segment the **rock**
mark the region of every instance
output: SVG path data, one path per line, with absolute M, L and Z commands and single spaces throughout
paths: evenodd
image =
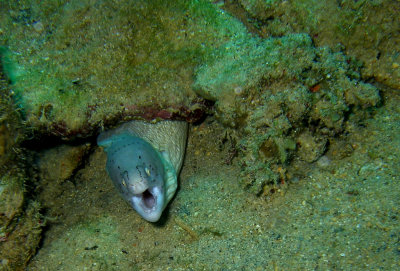
M 39 213 L 40 205 L 39 203 L 27 197 L 25 185 L 29 180 L 27 169 L 27 163 L 30 159 L 27 153 L 20 146 L 21 141 L 25 136 L 25 129 L 23 128 L 19 113 L 14 106 L 12 99 L 12 93 L 4 76 L 1 67 L 0 70 L 0 270 L 24 270 L 28 261 L 34 254 L 39 244 L 43 222 Z M 0 66 L 3 67 L 2 62 L 2 58 L 0 58 Z
M 55 182 L 62 182 L 70 178 L 79 165 L 81 165 L 84 157 L 87 153 L 90 148 L 90 144 L 84 144 L 86 145 L 77 146 L 61 145 L 54 148 L 43 151 L 39 156 L 38 166 L 40 171 L 41 177 L 48 180 Z
M 10 53 L 2 53 L 12 65 L 5 69 L 11 80 L 21 107 L 24 111 L 28 124 L 40 132 L 68 139 L 93 135 L 101 128 L 133 119 L 179 119 L 191 122 L 199 120 L 209 107 L 209 103 L 195 93 L 192 89 L 194 70 L 198 65 L 212 60 L 217 48 L 223 46 L 228 41 L 248 35 L 244 26 L 238 21 L 207 1 L 137 1 L 134 6 L 130 1 L 120 1 L 118 5 L 104 0 L 100 5 L 93 5 L 91 1 L 60 1 L 56 4 L 37 0 L 29 3 L 29 14 L 23 15 L 19 5 L 13 1 L 6 1 L 9 9 L 0 9 L 0 27 L 4 32 L 0 37 L 0 44 L 7 44 Z M 42 30 L 38 31 L 36 22 L 40 22 Z
M 88 153 L 90 149 L 90 144 L 83 144 L 85 145 L 77 146 L 61 145 L 44 151 L 39 154 L 37 165 L 39 170 L 40 179 L 40 189 L 39 198 L 45 208 L 52 207 L 55 205 L 59 204 L 61 195 L 66 191 L 70 191 L 72 183 L 68 181 L 83 163 L 85 157 Z
M 281 27 L 285 20 L 292 22 L 291 17 L 271 16 L 281 11 L 286 14 L 296 8 L 285 1 L 239 1 L 252 16 L 267 16 L 260 30 L 250 34 L 246 27 L 250 22 L 242 23 L 209 1 L 141 1 L 134 5 L 127 1 L 120 1 L 118 7 L 106 1 L 92 6 L 90 1 L 61 1 L 56 5 L 46 5 L 36 0 L 29 5 L 38 8 L 27 17 L 19 17 L 20 9 L 10 1 L 9 13 L 0 16 L 0 28 L 7 32 L 0 39 L 7 37 L 9 49 L 19 54 L 3 54 L 13 63 L 19 63 L 19 70 L 10 64 L 8 70 L 28 123 L 41 133 L 48 133 L 68 140 L 78 137 L 87 137 L 125 121 L 138 118 L 149 120 L 166 119 L 181 119 L 191 122 L 199 120 L 204 113 L 212 113 L 221 124 L 236 129 L 240 139 L 241 163 L 245 165 L 243 177 L 251 176 L 245 186 L 256 184 L 258 188 L 285 175 L 270 169 L 288 165 L 295 153 L 296 141 L 305 144 L 298 152 L 307 161 L 314 161 L 323 154 L 326 142 L 325 137 L 341 135 L 354 113 L 362 119 L 368 116 L 362 113 L 380 104 L 381 98 L 377 87 L 362 81 L 361 64 L 343 53 L 343 47 L 315 47 L 315 32 L 295 31 L 296 24 Z M 301 5 L 301 13 L 292 17 L 301 19 L 301 29 L 318 29 L 314 27 L 307 28 L 309 15 Z M 45 30 L 39 31 L 26 29 L 26 23 L 41 22 Z M 268 176 L 267 180 L 254 180 L 253 176 Z M 310 131 L 310 135 L 299 138 L 302 131 Z M 275 145 L 276 153 L 265 149 Z M 5 18 L 14 17 L 14 23 Z
M 327 141 L 327 139 L 322 137 L 315 136 L 308 132 L 304 132 L 299 136 L 297 140 L 299 146 L 298 150 L 298 154 L 301 159 L 309 163 L 317 161 L 323 154 L 325 150 Z
M 361 77 L 366 80 L 371 78 L 392 88 L 400 89 L 400 56 L 397 52 L 397 48 L 400 41 L 400 34 L 397 30 L 400 26 L 400 20 L 398 20 L 398 3 L 394 1 L 342 1 L 338 2 L 332 1 L 297 0 L 293 1 L 259 0 L 239 0 L 240 4 L 251 14 L 251 21 L 256 22 L 259 33 L 262 37 L 287 35 L 291 33 L 308 33 L 313 39 L 316 46 L 329 46 L 333 48 L 338 44 L 343 44 L 345 54 L 354 57 L 363 62 L 363 66 L 353 63 L 361 69 Z M 328 19 L 326 14 L 332 15 Z

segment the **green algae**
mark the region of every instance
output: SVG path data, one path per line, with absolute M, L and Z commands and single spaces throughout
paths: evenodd
M 207 63 L 199 68 L 196 73 L 196 80 L 194 87 L 200 95 L 212 100 L 218 100 L 225 95 L 233 95 L 236 88 L 247 89 L 254 86 L 262 79 L 267 80 L 272 80 L 283 77 L 292 77 L 299 73 L 307 61 L 311 62 L 313 55 L 310 49 L 311 43 L 311 39 L 306 35 L 291 35 L 281 38 L 262 39 L 248 35 L 242 38 L 236 38 L 220 47 L 215 60 L 212 64 Z M 295 57 L 301 60 L 295 63 L 290 60 Z
M 315 48 L 309 35 L 303 34 L 292 34 L 264 39 L 251 35 L 240 22 L 208 1 L 183 1 L 172 3 L 163 1 L 141 2 L 133 6 L 122 1 L 117 7 L 101 1 L 96 6 L 88 2 L 71 2 L 48 6 L 44 3 L 42 9 L 35 8 L 37 3 L 33 2 L 22 10 L 30 10 L 28 18 L 16 20 L 18 4 L 9 4 L 12 12 L 2 20 L 1 28 L 14 30 L 2 36 L 5 44 L 14 51 L 22 71 L 20 78 L 15 85 L 15 90 L 21 98 L 21 105 L 25 110 L 28 123 L 41 131 L 65 137 L 89 135 L 99 128 L 136 117 L 149 118 L 180 116 L 185 118 L 195 110 L 204 110 L 198 102 L 200 97 L 216 101 L 216 114 L 220 121 L 232 127 L 244 125 L 249 115 L 248 110 L 266 88 L 295 89 L 277 100 L 283 101 L 291 96 L 301 97 L 300 109 L 309 103 L 316 105 L 311 109 L 314 121 L 321 121 L 328 127 L 338 130 L 342 128 L 344 116 L 351 104 L 376 106 L 379 97 L 375 89 L 359 81 L 360 74 L 340 52 L 332 52 L 325 48 Z M 283 134 L 291 127 L 293 118 L 282 116 L 274 122 L 276 134 Z M 310 88 L 317 86 L 322 90 L 315 94 L 310 102 L 307 94 L 295 94 L 304 87 Z M 290 116 L 306 113 L 286 103 Z M 358 84 L 361 91 L 354 90 L 353 84 Z M 25 40 L 18 36 L 23 32 L 27 35 Z M 274 101 L 271 106 L 282 112 Z M 345 92 L 348 102 L 342 98 Z M 367 97 L 361 98 L 363 91 Z M 39 22 L 42 27 L 35 27 Z M 34 40 L 33 45 L 27 40 Z
M 11 52 L 8 48 L 4 46 L 0 46 L 0 55 L 2 67 L 1 68 L 4 75 L 10 82 L 12 85 L 16 82 L 19 75 L 19 70 L 16 64 L 13 60 L 13 56 Z
M 42 158 L 50 167 L 41 167 L 41 184 L 50 196 L 42 198 L 61 223 L 52 225 L 42 249 L 31 266 L 33 270 L 81 267 L 96 270 L 145 270 L 162 269 L 181 270 L 250 268 L 255 270 L 276 269 L 288 270 L 300 264 L 306 268 L 344 269 L 393 268 L 395 264 L 397 231 L 396 188 L 395 176 L 398 165 L 382 144 L 390 141 L 385 134 L 398 141 L 398 137 L 376 124 L 391 120 L 391 116 L 382 117 L 382 108 L 376 120 L 365 121 L 381 102 L 380 89 L 361 80 L 361 64 L 345 55 L 343 47 L 314 47 L 315 35 L 292 33 L 290 27 L 282 27 L 285 19 L 277 15 L 267 29 L 277 36 L 263 39 L 250 34 L 240 22 L 207 1 L 153 2 L 138 1 L 139 6 L 131 7 L 122 1 L 118 7 L 103 1 L 53 1 L 28 3 L 9 1 L 10 13 L 0 19 L 0 40 L 16 53 L 11 55 L 22 68 L 22 75 L 13 82 L 26 110 L 29 124 L 61 137 L 72 131 L 87 137 L 97 128 L 125 118 L 120 114 L 130 110 L 128 117 L 143 116 L 143 110 L 137 106 L 158 106 L 173 111 L 176 105 L 190 107 L 199 96 L 215 101 L 215 121 L 209 120 L 194 128 L 181 190 L 171 207 L 170 216 L 179 216 L 200 238 L 189 238 L 187 231 L 167 217 L 160 225 L 144 224 L 114 197 L 104 170 L 104 161 L 96 152 L 85 166 L 75 156 L 55 156 L 52 151 L 43 154 Z M 351 145 L 345 156 L 332 162 L 327 158 L 326 167 L 318 169 L 328 141 L 331 145 L 328 154 L 340 152 L 334 143 L 336 139 L 355 131 L 365 136 L 364 146 Z M 253 16 L 263 16 L 292 2 L 294 9 L 302 5 L 299 1 L 243 1 L 243 4 Z M 316 16 L 317 7 L 305 11 L 303 6 L 293 18 L 304 17 L 304 28 L 315 29 L 322 20 Z M 357 15 L 351 28 L 346 24 L 354 13 L 350 13 L 337 30 L 344 36 L 357 34 L 356 27 L 362 17 Z M 22 232 L 40 232 L 36 206 L 31 207 L 32 225 L 28 222 Z M 232 133 L 240 143 L 228 150 L 224 144 L 228 133 Z M 71 159 L 76 161 L 58 172 L 52 170 L 60 159 L 65 167 Z M 366 1 L 356 1 L 351 7 L 359 13 Z M 20 37 L 27 34 L 30 44 L 9 37 Z M 368 123 L 375 133 L 356 125 Z M 373 244 L 365 235 L 372 236 L 378 245 Z M 366 261 L 354 261 L 364 256 Z M 76 169 L 80 174 L 69 174 Z M 369 144 L 377 149 L 369 150 Z
M 333 135 L 341 134 L 348 124 L 346 116 L 357 116 L 362 119 L 366 116 L 360 113 L 379 105 L 381 100 L 378 89 L 374 86 L 359 80 L 360 75 L 357 71 L 356 65 L 339 51 L 334 51 L 328 48 L 316 48 L 312 46 L 309 38 L 305 35 L 294 35 L 289 38 L 272 38 L 264 40 L 275 45 L 261 57 L 259 62 L 252 58 L 254 64 L 253 69 L 243 69 L 242 74 L 249 70 L 249 75 L 256 77 L 248 80 L 251 84 L 240 86 L 241 91 L 237 94 L 237 85 L 231 84 L 235 79 L 225 82 L 215 70 L 223 70 L 223 66 L 230 70 L 229 61 L 223 58 L 213 66 L 206 66 L 199 77 L 204 84 L 204 89 L 210 93 L 214 93 L 216 100 L 216 116 L 221 123 L 238 129 L 240 140 L 240 148 L 243 152 L 242 164 L 244 165 L 241 175 L 244 186 L 255 194 L 259 194 L 266 190 L 266 185 L 275 185 L 279 179 L 286 179 L 278 171 L 289 163 L 295 156 L 303 156 L 307 153 L 316 159 L 324 153 L 324 144 L 316 144 L 310 141 L 304 141 L 299 138 L 302 131 L 313 130 L 312 134 L 323 141 L 327 140 L 329 134 Z M 310 154 L 309 149 L 296 147 L 301 142 L 319 147 L 312 150 L 315 152 Z M 256 66 L 263 68 L 262 76 L 257 78 Z M 291 46 L 284 42 L 288 40 L 292 41 Z M 253 54 L 247 52 L 243 57 Z M 293 56 L 297 61 L 293 65 Z M 354 117 L 351 122 L 358 121 Z M 236 57 L 240 62 L 240 56 Z M 275 64 L 269 67 L 269 63 Z

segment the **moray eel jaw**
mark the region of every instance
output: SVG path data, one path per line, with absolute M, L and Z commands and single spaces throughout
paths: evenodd
M 177 175 L 175 169 L 171 163 L 167 153 L 162 151 L 160 154 L 160 162 L 163 167 L 163 176 L 162 180 L 152 182 L 149 180 L 144 183 L 138 181 L 134 182 L 135 186 L 131 186 L 133 196 L 129 201 L 131 205 L 136 211 L 140 215 L 146 220 L 150 222 L 157 222 L 161 216 L 164 209 L 175 193 L 177 186 Z M 151 174 L 146 167 L 145 171 L 149 178 Z M 152 184 L 154 186 L 148 186 Z
M 154 222 L 158 221 L 162 213 L 165 202 L 165 196 L 162 187 L 155 186 L 147 189 L 141 193 L 133 195 L 129 201 L 131 205 L 139 215 L 143 217 L 146 220 L 150 222 Z
M 142 158 L 139 160 L 146 161 L 148 158 L 148 164 L 143 164 L 143 166 L 137 165 L 132 165 L 129 176 L 133 179 L 126 180 L 127 188 L 129 192 L 128 196 L 124 197 L 130 204 L 135 211 L 146 220 L 150 222 L 154 222 L 158 221 L 167 202 L 166 202 L 164 182 L 165 176 L 161 159 L 154 150 L 143 150 L 147 152 L 154 152 L 153 155 L 136 150 L 136 154 Z M 140 138 L 135 140 L 141 140 Z M 134 162 L 134 159 L 130 160 Z

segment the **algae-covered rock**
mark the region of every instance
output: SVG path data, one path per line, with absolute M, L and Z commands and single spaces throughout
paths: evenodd
M 298 138 L 298 142 L 299 146 L 298 150 L 300 159 L 301 159 L 308 162 L 314 162 L 318 160 L 322 155 L 325 151 L 327 142 L 326 138 L 321 137 L 317 137 L 308 132 L 303 132 L 305 133 L 300 134 Z
M 266 23 L 259 36 L 250 33 L 241 22 L 208 1 L 137 1 L 134 6 L 128 1 L 121 1 L 116 5 L 108 1 L 74 1 L 53 1 L 7 2 L 9 10 L 1 10 L 0 28 L 4 34 L 0 36 L 1 40 L 14 54 L 7 54 L 8 63 L 18 63 L 18 72 L 12 72 L 15 91 L 28 123 L 36 129 L 61 137 L 89 136 L 101 128 L 134 118 L 155 119 L 181 118 L 190 121 L 197 120 L 206 109 L 206 99 L 215 102 L 212 112 L 221 123 L 238 129 L 242 151 L 243 177 L 251 176 L 247 184 L 258 184 L 254 191 L 260 191 L 266 183 L 284 178 L 281 167 L 289 163 L 295 154 L 299 135 L 305 131 L 312 131 L 315 136 L 334 136 L 344 131 L 349 115 L 364 117 L 360 113 L 380 103 L 379 89 L 361 80 L 360 63 L 344 54 L 342 47 L 314 47 L 314 33 L 295 33 L 295 27 L 282 28 L 278 35 L 267 36 L 261 33 L 277 33 Z M 305 12 L 304 6 L 296 2 L 290 9 L 288 1 L 241 1 L 242 5 L 255 17 L 268 21 L 278 19 L 274 27 L 281 26 L 287 17 L 274 16 L 278 10 L 286 11 L 300 5 L 300 11 Z
M 236 39 L 225 44 L 218 51 L 212 64 L 207 63 L 199 68 L 196 73 L 196 81 L 194 86 L 197 92 L 202 96 L 212 100 L 220 100 L 223 96 L 238 93 L 238 88 L 247 89 L 254 86 L 262 79 L 269 81 L 279 78 L 295 76 L 300 73 L 304 66 L 310 65 L 313 57 L 313 51 L 311 45 L 311 40 L 308 35 L 290 35 L 280 38 L 262 39 L 248 35 L 240 39 Z M 294 58 L 301 61 L 293 61 Z
M 26 199 L 24 185 L 26 178 L 26 172 L 17 168 L 13 168 L 10 172 L 1 176 L 0 181 L 0 270 L 23 270 L 29 260 L 35 253 L 40 241 L 43 224 L 39 212 L 40 206 L 38 202 Z
M 19 113 L 16 109 L 13 103 L 13 94 L 8 85 L 6 78 L 2 76 L 1 68 L 0 69 L 0 172 L 5 172 L 4 167 L 6 167 L 8 162 L 16 157 L 17 153 L 14 149 L 21 141 L 24 136 L 24 130 L 20 119 L 21 117 Z M 0 67 L 1 67 L 2 59 L 0 57 Z
M 236 103 L 236 107 L 240 107 L 242 97 L 249 96 L 249 88 L 257 88 L 261 81 L 267 84 L 278 79 L 285 80 L 294 78 L 299 75 L 304 68 L 310 66 L 314 56 L 313 48 L 311 45 L 311 39 L 306 35 L 291 35 L 280 38 L 261 39 L 248 35 L 243 39 L 235 40 L 226 44 L 220 48 L 213 62 L 202 65 L 196 70 L 196 80 L 194 86 L 196 92 L 209 99 L 216 101 L 216 106 L 217 114 L 220 114 L 220 120 L 229 125 L 234 126 L 237 121 L 240 117 L 239 108 L 236 114 L 232 114 L 228 107 L 232 107 Z M 240 101 L 235 102 L 235 99 Z
M 357 1 L 338 1 L 300 0 L 289 1 L 255 0 L 240 0 L 241 5 L 246 9 L 262 36 L 281 36 L 290 33 L 308 33 L 317 46 L 329 46 L 334 47 L 339 43 L 344 45 L 346 54 L 353 56 L 362 61 L 364 65 L 361 70 L 361 74 L 364 79 L 374 79 L 393 88 L 400 89 L 400 56 L 397 49 L 400 42 L 400 36 L 399 32 L 400 22 L 398 15 L 400 10 L 398 1 L 369 1 L 365 0 Z
M 8 85 L 8 82 L 0 69 L 0 270 L 23 270 L 29 260 L 35 252 L 40 240 L 42 223 L 39 212 L 39 204 L 26 196 L 25 185 L 28 179 L 26 164 L 27 159 L 26 154 L 20 147 L 21 140 L 25 138 L 25 133 L 20 116 L 13 103 L 12 92 Z M 4 66 L 3 58 L 0 58 L 0 67 Z
M 0 196 L 1 200 L 0 205 L 0 223 L 1 227 L 0 230 L 0 234 L 3 239 L 6 239 L 9 234 L 7 230 L 12 222 L 15 223 L 17 216 L 21 214 L 23 206 L 24 200 L 24 193 L 23 180 L 14 174 L 7 173 L 1 176 L 0 183 Z
M 6 9 L 0 9 L 0 28 L 2 33 L 0 43 L 8 47 L 13 54 L 8 58 L 18 66 L 19 71 L 14 83 L 14 88 L 29 124 L 41 131 L 65 137 L 86 136 L 103 126 L 132 118 L 161 119 L 181 118 L 190 121 L 197 120 L 206 108 L 203 100 L 192 91 L 193 75 L 194 68 L 201 63 L 212 58 L 215 49 L 234 38 L 239 39 L 247 34 L 242 24 L 207 1 L 137 1 L 133 4 L 129 1 L 120 1 L 116 4 L 109 1 L 67 1 L 52 1 L 5 1 Z
M 78 166 L 82 164 L 84 158 L 90 148 L 90 144 L 86 144 L 81 146 L 77 146 L 61 145 L 54 148 L 50 149 L 44 151 L 39 154 L 38 164 L 39 170 L 46 178 L 52 181 L 62 182 L 66 180 L 71 177 Z
M 215 116 L 224 124 L 237 128 L 241 135 L 240 147 L 243 151 L 242 162 L 244 166 L 242 178 L 246 187 L 260 195 L 267 183 L 274 183 L 280 178 L 285 179 L 281 171 L 273 171 L 283 167 L 277 165 L 287 165 L 295 154 L 296 142 L 301 146 L 296 154 L 308 162 L 314 162 L 325 150 L 326 137 L 343 133 L 348 115 L 363 117 L 359 112 L 377 105 L 381 99 L 377 88 L 360 80 L 357 63 L 343 54 L 339 49 L 333 50 L 325 47 L 315 48 L 309 35 L 299 34 L 275 38 L 261 39 L 249 37 L 248 42 L 237 46 L 229 53 L 217 55 L 214 61 L 197 69 L 195 89 L 199 94 L 215 101 Z M 301 136 L 301 130 L 315 130 L 314 138 Z M 223 52 L 231 50 L 229 45 L 226 49 L 220 48 Z M 356 121 L 357 117 L 351 120 Z

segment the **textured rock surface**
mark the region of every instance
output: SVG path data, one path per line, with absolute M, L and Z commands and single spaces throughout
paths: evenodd
M 215 116 L 219 121 L 227 126 L 235 128 L 239 139 L 239 148 L 243 154 L 243 165 L 242 178 L 246 187 L 256 194 L 262 193 L 266 184 L 275 184 L 286 179 L 282 171 L 296 154 L 304 158 L 310 154 L 310 150 L 295 145 L 303 140 L 298 138 L 302 131 L 313 134 L 320 142 L 326 142 L 329 137 L 340 135 L 350 126 L 364 120 L 380 103 L 381 99 L 378 88 L 361 80 L 361 76 L 356 62 L 339 51 L 334 51 L 326 47 L 315 48 L 310 37 L 304 34 L 298 34 L 260 40 L 250 38 L 245 48 L 233 48 L 231 52 L 216 58 L 212 65 L 201 66 L 197 71 L 195 87 L 197 92 L 215 100 Z M 313 161 L 323 154 L 325 148 L 321 148 L 314 158 L 306 160 Z M 235 65 L 247 61 L 253 65 Z M 230 80 L 223 80 L 224 76 Z
M 345 55 L 341 47 L 315 47 L 314 21 L 307 17 L 301 21 L 303 28 L 296 28 L 290 24 L 284 28 L 280 20 L 272 24 L 259 22 L 261 30 L 248 22 L 242 23 L 208 1 L 179 1 L 173 4 L 163 1 L 141 1 L 135 7 L 124 1 L 115 7 L 107 1 L 99 1 L 95 6 L 89 1 L 53 2 L 41 2 L 40 10 L 37 2 L 8 2 L 9 8 L 0 22 L 3 41 L 15 54 L 3 54 L 9 61 L 8 72 L 28 121 L 35 129 L 65 138 L 90 135 L 105 127 L 134 118 L 161 119 L 179 118 L 193 121 L 206 111 L 204 98 L 216 102 L 212 112 L 222 124 L 237 129 L 238 142 L 243 155 L 242 159 L 244 184 L 257 194 L 263 191 L 266 184 L 274 184 L 285 179 L 284 169 L 291 159 L 305 149 L 297 148 L 298 136 L 303 132 L 312 134 L 325 143 L 329 137 L 341 135 L 346 128 L 368 117 L 381 100 L 378 88 L 362 80 L 364 67 L 357 60 Z M 288 14 L 297 6 L 301 12 L 311 3 L 288 5 L 287 1 L 241 1 L 250 16 L 263 20 L 279 11 Z M 347 8 L 341 16 L 352 14 Z M 281 32 L 272 32 L 278 26 Z M 223 8 L 230 9 L 227 3 Z M 361 4 L 358 11 L 364 10 Z
M 85 145 L 77 146 L 62 145 L 42 151 L 37 155 L 37 166 L 40 173 L 40 183 L 38 188 L 39 194 L 39 199 L 43 204 L 44 209 L 56 206 L 69 195 L 64 195 L 63 192 L 66 189 L 74 186 L 71 180 L 76 172 L 83 165 L 86 156 L 90 150 L 90 144 L 83 144 Z M 49 216 L 57 216 L 57 211 L 54 213 L 48 213 Z
M 334 47 L 342 43 L 345 53 L 363 62 L 361 73 L 363 79 L 373 79 L 393 88 L 400 89 L 400 56 L 397 50 L 393 50 L 400 42 L 400 35 L 398 30 L 400 26 L 399 14 L 400 8 L 398 1 L 383 0 L 371 1 L 364 0 L 358 1 L 338 1 L 300 0 L 286 1 L 240 0 L 241 5 L 247 10 L 250 19 L 254 24 L 254 30 L 265 37 L 286 35 L 290 33 L 304 32 L 309 34 L 317 46 L 329 46 Z
M 29 124 L 41 131 L 68 138 L 75 136 L 87 136 L 103 126 L 134 118 L 151 119 L 157 118 L 166 119 L 178 118 L 190 121 L 198 120 L 206 109 L 204 102 L 191 88 L 194 68 L 199 64 L 212 58 L 214 50 L 231 39 L 239 38 L 246 34 L 246 29 L 235 19 L 216 8 L 207 1 L 137 1 L 134 5 L 129 1 L 120 1 L 116 4 L 109 1 L 75 1 L 5 1 L 4 8 L 0 10 L 0 44 L 8 47 L 11 53 L 7 55 L 11 64 L 7 70 Z
M 39 212 L 40 204 L 27 196 L 26 189 L 26 183 L 29 182 L 27 171 L 28 161 L 31 162 L 25 151 L 20 148 L 21 141 L 25 136 L 25 130 L 23 127 L 19 112 L 17 112 L 12 100 L 11 90 L 8 86 L 6 81 L 0 68 L 0 270 L 23 270 L 29 260 L 34 254 L 41 238 L 42 224 Z M 2 58 L 0 58 L 0 67 L 2 66 Z

